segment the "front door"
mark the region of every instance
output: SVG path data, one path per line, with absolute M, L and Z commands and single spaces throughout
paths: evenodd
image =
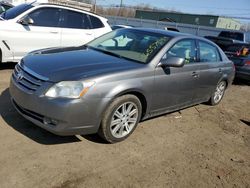
M 199 68 L 196 63 L 196 48 L 195 41 L 191 39 L 186 39 L 177 42 L 172 48 L 170 48 L 163 58 L 167 58 L 171 56 L 179 57 L 185 59 L 185 65 L 179 68 L 169 67 L 163 68 L 158 66 L 155 70 L 155 79 L 152 108 L 153 113 L 164 111 L 170 111 L 192 104 L 193 100 L 193 96 L 196 90 L 196 86 L 199 78 Z
M 21 58 L 29 52 L 39 49 L 60 46 L 61 34 L 61 30 L 59 26 L 60 14 L 60 9 L 54 8 L 39 8 L 26 15 L 33 20 L 34 23 L 26 26 L 19 23 L 17 24 L 15 29 L 16 35 L 11 39 L 13 43 L 14 59 L 17 60 Z

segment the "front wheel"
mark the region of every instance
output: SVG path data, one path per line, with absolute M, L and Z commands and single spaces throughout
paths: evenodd
M 210 99 L 210 101 L 209 101 L 211 105 L 214 105 L 212 106 L 219 104 L 223 97 L 226 89 L 226 85 L 227 85 L 225 81 L 220 81 L 216 87 L 216 88 Z
M 141 117 L 142 107 L 140 101 L 136 96 L 132 95 L 125 95 L 115 99 L 109 106 L 105 112 L 101 123 L 101 126 L 98 133 L 103 139 L 110 143 L 114 143 L 119 142 L 127 138 L 135 129 Z

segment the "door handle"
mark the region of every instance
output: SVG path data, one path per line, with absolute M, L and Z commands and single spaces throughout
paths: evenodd
M 194 72 L 190 75 L 193 75 L 191 76 L 195 78 L 199 77 L 199 74 L 196 72 Z
M 86 35 L 92 35 L 94 33 L 86 33 Z
M 56 31 L 50 31 L 50 33 L 54 34 L 58 34 L 60 32 Z
M 222 69 L 220 67 L 219 69 L 219 73 L 222 73 Z

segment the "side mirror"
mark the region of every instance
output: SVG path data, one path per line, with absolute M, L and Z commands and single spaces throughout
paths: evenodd
M 169 58 L 162 60 L 161 61 L 159 65 L 160 66 L 164 68 L 167 67 L 183 67 L 185 63 L 185 59 L 184 58 L 176 57 L 169 57 Z
M 18 22 L 23 25 L 25 25 L 25 26 L 34 24 L 34 23 L 33 19 L 28 16 L 26 17 L 25 17 L 19 20 Z

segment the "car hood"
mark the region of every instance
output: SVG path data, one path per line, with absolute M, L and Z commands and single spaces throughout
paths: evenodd
M 121 71 L 138 68 L 143 66 L 143 64 L 138 63 L 121 58 L 110 55 L 94 50 L 84 47 L 69 47 L 65 48 L 57 48 L 40 50 L 32 52 L 21 60 L 21 66 L 22 66 L 30 70 L 36 74 L 46 78 L 53 82 L 58 82 L 64 80 L 78 80 L 90 77 L 98 76 L 102 74 L 106 74 Z

